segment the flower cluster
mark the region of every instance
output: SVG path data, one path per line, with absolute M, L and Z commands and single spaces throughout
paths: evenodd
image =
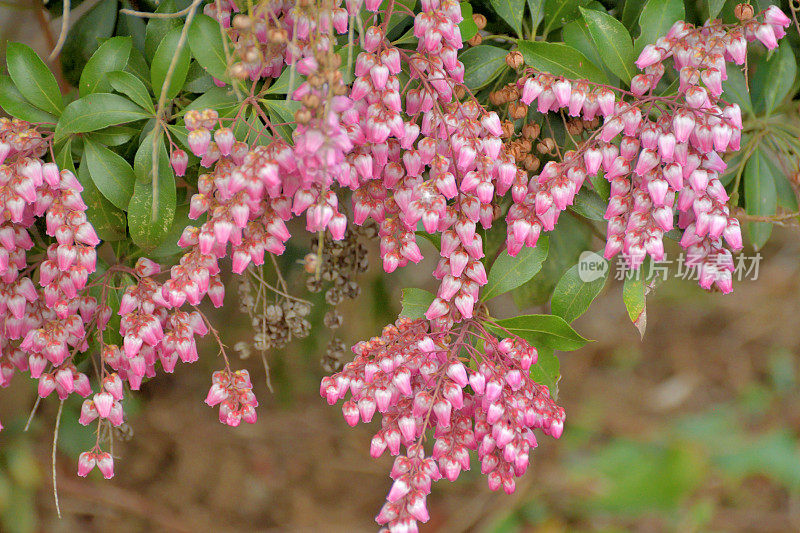
M 331 405 L 351 394 L 341 409 L 348 425 L 370 422 L 377 412 L 381 417 L 381 427 L 372 439 L 370 454 L 377 458 L 386 451 L 397 457 L 391 472 L 394 483 L 376 520 L 393 530 L 415 531 L 417 521 L 427 522 L 426 498 L 433 482 L 443 477 L 452 481 L 471 466 L 470 450 L 477 450 L 482 472 L 487 476 L 490 488 L 513 492 L 516 478 L 527 470 L 530 451 L 538 444 L 532 430 L 538 428 L 557 439 L 563 431 L 564 411 L 553 402 L 546 387 L 536 384 L 529 376 L 529 369 L 537 360 L 537 350 L 519 337 L 498 340 L 475 321 L 466 321 L 449 332 L 430 330 L 428 321 L 400 318 L 395 325 L 388 325 L 379 337 L 356 344 L 353 348 L 355 359 L 340 372 L 322 380 L 320 391 Z M 430 429 L 435 440 L 431 455 L 427 455 L 424 444 Z M 484 341 L 480 352 L 467 340 L 469 335 L 477 336 Z
M 721 101 L 722 81 L 726 79 L 726 62 L 744 63 L 747 37 L 758 38 L 772 49 L 774 39 L 765 39 L 763 28 L 768 28 L 770 36 L 789 25 L 789 19 L 774 7 L 764 13 L 764 23 L 753 19 L 742 26 L 725 26 L 717 21 L 698 28 L 679 20 L 665 36 L 644 48 L 636 64 L 643 72 L 632 79 L 630 101 L 623 90 L 536 73 L 519 81 L 522 102 L 529 106 L 535 99 L 539 113 L 565 109 L 570 116 L 581 116 L 586 121 L 602 115 L 603 123 L 577 150 L 566 153 L 561 161 L 550 161 L 529 184 L 525 194 L 521 186 L 508 215 L 508 252 L 515 255 L 523 244 L 534 245 L 542 230 L 552 230 L 560 213 L 569 205 L 588 176 L 596 176 L 601 168 L 610 185 L 610 197 L 605 216 L 608 221 L 605 255 L 608 259 L 621 252 L 632 270 L 638 268 L 648 255 L 657 261 L 664 258 L 663 234 L 677 226 L 683 231 L 680 243 L 687 251 L 690 266 L 698 267 L 700 285 L 709 290 L 713 285 L 723 292 L 732 291 L 733 259 L 725 244 L 734 251 L 743 248 L 739 221 L 730 215 L 727 193 L 718 179 L 727 166 L 719 154 L 739 149 L 742 125 L 740 106 Z M 666 59 L 671 58 L 680 81 L 676 96 L 654 96 L 651 91 L 664 76 Z

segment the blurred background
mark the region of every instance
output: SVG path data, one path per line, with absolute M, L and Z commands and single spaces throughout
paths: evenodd
M 464 473 L 457 483 L 438 482 L 428 500 L 432 517 L 423 532 L 693 531 L 800 531 L 800 393 L 797 385 L 800 344 L 800 245 L 796 228 L 777 228 L 761 263 L 758 279 L 736 283 L 733 295 L 706 294 L 692 281 L 669 279 L 647 298 L 647 333 L 641 341 L 621 302 L 621 283 L 610 279 L 602 295 L 574 325 L 583 336 L 597 340 L 578 351 L 562 354 L 558 402 L 567 410 L 567 428 L 560 442 L 542 437 L 528 472 L 512 496 L 490 492 L 478 471 Z M 269 355 L 274 393 L 267 390 L 259 357 L 234 362 L 250 370 L 259 400 L 258 423 L 231 429 L 217 422 L 217 412 L 203 404 L 212 372 L 222 366 L 210 341 L 202 343 L 200 362 L 144 384 L 140 393 L 127 397 L 128 440 L 115 442 L 116 477 L 112 480 L 76 477 L 76 457 L 93 439 L 91 431 L 77 424 L 79 402 L 67 402 L 61 425 L 56 465 L 62 519 L 55 512 L 50 461 L 56 402 L 44 401 L 28 433 L 22 431 L 35 398 L 34 384 L 18 379 L 0 393 L 0 417 L 7 428 L 0 433 L 0 530 L 9 532 L 262 531 L 375 531 L 374 518 L 389 487 L 390 457 L 372 460 L 367 452 L 374 427 L 349 428 L 342 419 L 339 405 L 330 408 L 316 393 L 322 372 L 319 361 L 331 334 L 320 325 L 324 305 L 312 313 L 316 333 Z M 346 320 L 338 335 L 349 344 L 377 333 L 399 313 L 400 286 L 434 287 L 425 266 L 384 277 L 374 265 L 361 279 L 362 297 L 341 307 Z M 39 9 L 19 9 L 20 0 L 12 11 L 0 0 L 0 40 L 24 40 L 46 56 L 52 43 Z M 238 312 L 236 292 L 230 284 L 224 310 L 208 310 L 229 346 L 252 337 L 246 317 Z M 511 299 L 500 301 L 493 310 L 499 317 L 517 312 Z M 294 267 L 296 294 L 308 298 L 298 267 Z M 287 268 L 307 250 L 295 249 L 284 259 Z M 527 308 L 531 312 L 547 312 L 544 304 Z M 530 302 L 536 301 L 536 287 L 530 289 Z

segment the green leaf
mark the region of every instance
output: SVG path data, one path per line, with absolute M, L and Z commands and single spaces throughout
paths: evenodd
M 580 8 L 581 13 L 588 26 L 589 32 L 598 49 L 604 51 L 601 55 L 606 66 L 622 80 L 628 84 L 636 72 L 634 63 L 636 59 L 630 35 L 622 24 L 608 14 L 593 10 Z
M 536 35 L 536 31 L 544 18 L 544 8 L 545 0 L 527 0 L 527 6 L 528 4 L 531 20 L 531 31 L 534 36 Z
M 416 6 L 417 0 L 383 0 L 379 8 L 382 13 L 381 18 L 381 22 L 385 21 L 386 11 L 391 3 L 394 2 L 394 7 L 392 15 L 386 26 L 385 34 L 390 41 L 397 37 L 403 29 L 409 25 L 413 20 L 408 11 L 414 12 Z M 409 9 L 398 9 L 397 4 L 404 6 Z
M 34 123 L 57 123 L 57 117 L 30 104 L 15 86 L 10 77 L 5 75 L 0 75 L 0 108 L 10 116 Z
M 180 111 L 179 115 L 185 115 L 185 113 L 191 110 L 214 109 L 222 116 L 231 111 L 237 109 L 239 104 L 233 91 L 229 88 L 224 88 L 214 87 L 204 94 L 200 96 Z
M 554 315 L 540 315 L 525 315 L 496 321 L 496 323 L 486 322 L 484 326 L 501 336 L 515 335 L 527 341 L 538 348 L 543 347 L 563 351 L 573 351 L 581 348 L 589 341 L 577 333 L 562 317 Z
M 473 18 L 473 10 L 471 4 L 467 2 L 460 3 L 461 13 L 463 19 L 459 26 L 462 42 L 465 42 L 469 40 L 477 34 L 478 30 Z
M 176 17 L 169 17 L 165 18 L 151 18 L 146 25 L 145 48 L 144 54 L 148 62 L 152 62 L 157 49 L 160 44 L 168 32 L 174 28 L 180 27 L 181 23 Z M 159 3 L 158 8 L 154 11 L 157 13 L 172 13 L 178 11 L 174 0 L 164 0 Z
M 598 49 L 591 37 L 586 24 L 581 20 L 576 20 L 565 25 L 562 29 L 562 38 L 564 43 L 576 49 L 580 52 L 596 66 L 602 66 L 603 62 Z M 607 75 L 611 71 L 606 71 Z
M 648 0 L 639 17 L 640 35 L 635 39 L 634 49 L 637 56 L 646 45 L 655 43 L 658 38 L 665 35 L 677 20 L 684 20 L 685 14 L 683 0 Z
M 201 94 L 215 87 L 212 76 L 196 61 L 191 61 L 186 81 L 184 85 L 184 90 L 192 93 Z
M 172 226 L 160 245 L 148 252 L 149 258 L 167 258 L 186 251 L 177 244 L 185 228 L 189 226 L 199 226 L 204 222 L 205 216 L 201 217 L 197 220 L 193 220 L 188 217 L 189 209 L 189 205 L 184 205 L 176 208 Z
M 295 120 L 294 115 L 301 106 L 300 102 L 292 101 L 286 101 L 282 99 L 280 100 L 266 100 L 265 103 L 271 114 L 274 113 L 280 120 L 280 122 L 294 122 Z
M 773 113 L 793 91 L 794 82 L 797 72 L 797 64 L 791 46 L 788 42 L 782 42 L 777 50 L 773 52 L 769 60 L 760 64 L 753 78 L 752 89 L 752 99 L 756 113 L 765 113 L 769 115 Z
M 86 215 L 88 220 L 93 226 L 99 238 L 105 241 L 116 241 L 126 238 L 126 223 L 125 214 L 110 203 L 96 188 L 90 176 L 85 160 L 82 163 L 80 168 L 76 173 L 71 153 L 71 140 L 66 140 L 61 149 L 56 152 L 55 161 L 61 169 L 66 169 L 72 171 L 84 188 L 81 194 L 83 201 L 87 206 Z
M 637 270 L 628 272 L 623 285 L 623 301 L 627 310 L 630 319 L 639 332 L 643 339 L 646 327 L 646 277 L 644 273 L 646 262 Z
M 738 68 L 727 68 L 728 79 L 722 82 L 723 89 L 723 93 L 722 97 L 729 102 L 739 104 L 743 115 L 748 114 L 754 114 L 750 93 L 747 88 L 747 85 L 744 73 Z
M 153 249 L 164 241 L 172 226 L 176 208 L 176 191 L 173 172 L 170 165 L 166 148 L 162 138 L 157 141 L 157 153 L 153 154 L 153 131 L 145 137 L 136 154 L 134 164 L 136 179 L 135 187 L 128 208 L 129 229 L 134 243 L 146 250 Z M 154 196 L 152 166 L 154 156 L 158 159 L 156 182 L 158 198 Z
M 588 4 L 588 0 L 546 0 L 544 10 L 544 19 L 545 23 L 543 35 L 547 36 L 551 31 L 559 28 L 578 17 L 578 10 L 580 6 L 584 6 Z
M 430 305 L 435 300 L 435 295 L 425 290 L 417 288 L 406 288 L 402 290 L 402 309 L 400 315 L 413 319 L 423 318 Z
M 544 72 L 557 76 L 562 76 L 573 79 L 585 79 L 598 83 L 607 83 L 608 79 L 604 73 L 581 53 L 574 48 L 565 44 L 539 41 L 519 41 L 518 46 L 527 65 Z
M 54 75 L 34 51 L 28 46 L 21 43 L 9 42 L 6 51 L 7 68 L 11 78 L 19 91 L 25 99 L 39 109 L 58 116 L 64 108 L 60 91 Z
M 123 96 L 106 93 L 94 93 L 73 102 L 66 107 L 58 122 L 57 128 L 61 134 L 79 133 L 93 131 L 112 126 L 148 118 L 152 115 Z
M 719 14 L 726 2 L 726 0 L 707 0 L 706 4 L 708 8 L 708 19 L 715 19 Z
M 548 254 L 549 248 L 549 241 L 547 237 L 541 237 L 536 247 L 525 247 L 514 257 L 510 256 L 506 249 L 499 255 L 492 266 L 488 276 L 488 281 L 482 292 L 481 300 L 487 301 L 522 285 L 535 276 L 539 271 Z
M 220 26 L 218 22 L 205 14 L 197 14 L 189 28 L 188 39 L 192 54 L 206 71 L 217 79 L 228 82 L 229 79 Z
M 127 65 L 132 46 L 132 41 L 130 37 L 114 37 L 104 42 L 91 57 L 84 68 L 80 78 L 79 89 L 80 96 L 85 96 L 92 93 L 103 92 L 110 92 L 111 86 L 108 77 L 109 73 L 124 69 Z
M 592 234 L 584 224 L 574 217 L 561 217 L 554 230 L 548 233 L 548 256 L 538 274 L 527 283 L 512 291 L 514 301 L 518 309 L 524 309 L 534 305 L 543 305 L 549 301 L 554 287 L 565 271 L 578 261 L 580 254 L 591 247 Z
M 101 0 L 76 21 L 69 30 L 60 57 L 63 73 L 69 83 L 77 88 L 81 73 L 90 57 L 98 48 L 101 41 L 112 36 L 114 31 L 118 10 L 118 2 L 114 0 Z M 77 11 L 73 11 L 71 19 L 75 19 Z M 73 7 L 77 4 L 73 0 Z
M 537 363 L 531 366 L 530 371 L 531 378 L 537 383 L 548 387 L 551 397 L 556 401 L 558 397 L 558 383 L 561 377 L 560 372 L 560 362 L 553 349 L 545 347 L 537 348 L 538 355 Z
M 570 209 L 575 212 L 588 219 L 599 221 L 604 220 L 605 211 L 607 207 L 607 203 L 599 196 L 597 192 L 582 188 L 574 198 L 574 203 Z
M 777 194 L 773 172 L 773 167 L 769 163 L 763 149 L 757 147 L 746 164 L 744 172 L 745 202 L 746 214 L 756 216 L 770 216 L 776 214 L 777 204 Z M 747 222 L 746 227 L 751 243 L 756 250 L 762 248 L 769 238 L 772 231 L 772 224 L 768 222 Z
M 474 91 L 485 87 L 501 74 L 507 67 L 505 60 L 508 51 L 504 49 L 492 46 L 484 45 L 481 45 L 469 48 L 459 56 L 459 60 L 463 63 L 465 68 L 464 77 L 464 82 L 467 87 Z
M 108 79 L 114 90 L 125 95 L 134 102 L 154 115 L 155 111 L 151 96 L 149 92 L 142 81 L 134 75 L 128 72 L 120 71 L 108 72 Z
M 113 126 L 87 134 L 89 136 L 96 142 L 106 146 L 119 146 L 124 144 L 127 142 L 141 131 L 138 129 L 122 126 Z
M 624 26 L 630 30 L 633 30 L 643 8 L 645 0 L 625 0 L 620 19 Z
M 136 179 L 132 166 L 119 155 L 94 140 L 88 135 L 84 139 L 84 162 L 87 166 L 92 179 L 98 190 L 114 205 L 123 210 L 127 210 L 133 192 Z
M 168 70 L 175 56 L 178 58 L 168 87 L 166 89 L 166 97 L 172 99 L 180 92 L 185 82 L 191 59 L 191 54 L 188 46 L 184 42 L 179 50 L 178 46 L 182 32 L 181 28 L 174 28 L 167 33 L 156 50 L 151 66 L 151 81 L 154 92 L 158 98 L 162 93 Z
M 489 0 L 492 6 L 500 17 L 508 23 L 511 28 L 515 30 L 516 34 L 521 38 L 523 37 L 522 28 L 522 24 L 525 8 L 525 0 Z
M 584 252 L 579 263 L 570 268 L 561 278 L 555 287 L 551 302 L 551 312 L 563 318 L 568 322 L 572 322 L 584 313 L 602 290 L 606 282 L 609 270 L 608 262 L 601 255 L 591 252 Z

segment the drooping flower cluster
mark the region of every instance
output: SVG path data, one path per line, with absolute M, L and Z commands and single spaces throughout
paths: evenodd
M 351 394 L 341 407 L 348 425 L 371 421 L 377 411 L 381 417 L 381 427 L 372 439 L 370 455 L 377 458 L 386 451 L 397 457 L 391 473 L 394 482 L 377 520 L 392 530 L 416 531 L 416 521 L 428 521 L 426 501 L 432 482 L 444 477 L 452 481 L 471 466 L 470 451 L 477 450 L 482 473 L 487 475 L 490 488 L 513 492 L 516 478 L 527 470 L 530 450 L 538 445 L 532 430 L 537 428 L 558 439 L 563 429 L 564 411 L 553 402 L 546 387 L 538 385 L 529 378 L 529 367 L 537 361 L 537 350 L 516 336 L 499 340 L 469 320 L 450 332 L 430 331 L 428 321 L 400 318 L 395 325 L 388 325 L 379 337 L 356 344 L 353 348 L 355 359 L 340 372 L 322 380 L 320 391 L 331 405 Z M 466 341 L 469 334 L 477 334 L 484 342 L 484 351 L 479 351 Z M 435 441 L 430 456 L 423 446 L 430 430 Z
M 566 109 L 569 115 L 591 120 L 599 114 L 604 119 L 601 127 L 575 151 L 567 152 L 562 161 L 546 163 L 540 174 L 532 180 L 524 197 L 517 195 L 507 217 L 509 253 L 515 254 L 523 244 L 534 245 L 542 230 L 552 230 L 560 212 L 570 205 L 587 176 L 595 176 L 601 168 L 610 185 L 610 200 L 605 214 L 608 224 L 605 257 L 610 258 L 621 252 L 632 270 L 640 266 L 648 254 L 655 260 L 664 259 L 663 235 L 675 227 L 674 212 L 678 210 L 677 227 L 684 231 L 680 242 L 687 252 L 687 265 L 698 268 L 700 285 L 708 290 L 713 284 L 724 293 L 732 290 L 733 259 L 723 240 L 733 251 L 743 248 L 739 221 L 730 215 L 727 194 L 719 179 L 726 166 L 719 154 L 739 149 L 742 128 L 741 113 L 738 104 L 727 104 L 720 98 L 728 60 L 742 65 L 746 52 L 746 34 L 751 41 L 757 37 L 770 48 L 777 45 L 760 28 L 768 28 L 771 35 L 789 25 L 789 19 L 774 7 L 764 14 L 764 23 L 754 19 L 742 26 L 724 26 L 716 20 L 698 29 L 680 20 L 653 45 L 645 47 L 636 64 L 643 72 L 631 80 L 632 100 L 624 100 L 625 92 L 602 86 L 538 73 L 520 80 L 521 101 L 529 105 L 535 100 L 540 113 Z M 664 61 L 671 57 L 680 79 L 677 95 L 660 97 L 650 93 L 665 73 Z

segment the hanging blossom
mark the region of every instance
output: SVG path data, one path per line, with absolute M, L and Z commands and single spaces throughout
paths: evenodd
M 698 28 L 679 20 L 665 36 L 644 48 L 636 64 L 642 72 L 631 80 L 631 92 L 536 72 L 518 82 L 523 104 L 531 105 L 535 100 L 539 113 L 564 109 L 571 115 L 590 121 L 600 115 L 604 123 L 576 150 L 565 153 L 562 162 L 551 161 L 531 180 L 525 193 L 514 191 L 514 203 L 507 216 L 509 253 L 516 254 L 523 245 L 534 246 L 541 232 L 552 230 L 561 212 L 569 205 L 588 176 L 596 176 L 601 168 L 610 185 L 610 200 L 604 217 L 608 220 L 605 257 L 609 259 L 621 252 L 630 269 L 637 269 L 648 255 L 658 261 L 664 258 L 663 235 L 677 226 L 682 232 L 680 243 L 687 253 L 687 265 L 699 268 L 699 283 L 705 290 L 715 286 L 724 293 L 732 291 L 733 258 L 730 252 L 743 248 L 739 221 L 729 213 L 727 193 L 719 178 L 727 167 L 720 154 L 740 149 L 742 123 L 740 107 L 721 100 L 722 82 L 727 78 L 726 63 L 744 64 L 747 41 L 760 40 L 767 48 L 773 49 L 791 21 L 774 6 L 762 13 L 761 20 L 752 19 L 742 25 L 723 25 L 717 20 Z M 652 92 L 664 74 L 668 58 L 680 77 L 677 95 L 658 98 Z
M 320 393 L 331 405 L 351 395 L 341 408 L 345 419 L 351 427 L 360 422 L 369 423 L 377 411 L 381 416 L 381 426 L 370 444 L 370 453 L 375 459 L 387 451 L 396 458 L 390 476 L 394 480 L 385 505 L 375 519 L 392 531 L 417 531 L 417 521 L 426 522 L 429 517 L 425 501 L 432 483 L 442 478 L 455 481 L 462 471 L 471 469 L 470 451 L 475 451 L 490 488 L 511 493 L 515 490 L 515 478 L 524 474 L 529 463 L 530 453 L 538 444 L 532 430 L 539 429 L 557 439 L 562 434 L 565 414 L 551 399 L 547 387 L 536 384 L 529 376 L 530 367 L 537 362 L 537 349 L 518 337 L 497 339 L 476 322 L 466 321 L 450 331 L 431 329 L 427 320 L 413 320 L 401 317 L 396 323 L 385 327 L 380 337 L 358 343 L 352 348 L 356 358 L 340 372 L 322 379 Z M 469 342 L 469 335 L 478 335 L 485 341 L 480 351 Z M 431 429 L 435 441 L 429 453 L 423 445 Z

